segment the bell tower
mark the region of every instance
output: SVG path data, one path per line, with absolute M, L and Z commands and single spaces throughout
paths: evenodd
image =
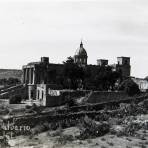
M 117 61 L 116 70 L 121 72 L 123 78 L 125 78 L 130 77 L 131 73 L 130 58 L 131 57 L 117 57 Z

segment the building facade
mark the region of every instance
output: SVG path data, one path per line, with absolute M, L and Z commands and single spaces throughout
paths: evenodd
M 62 64 L 58 64 L 50 63 L 48 57 L 41 57 L 41 61 L 39 62 L 33 62 L 23 66 L 23 83 L 28 86 L 28 94 L 29 100 L 36 100 L 38 97 L 43 95 L 37 94 L 37 88 L 39 89 L 40 84 L 44 84 L 46 85 L 55 83 L 56 76 L 61 76 L 63 73 L 64 65 Z M 77 49 L 75 54 L 73 58 L 75 63 L 84 68 L 87 67 L 93 72 L 95 72 L 96 67 L 99 66 L 108 66 L 108 60 L 100 59 L 97 60 L 97 64 L 95 65 L 91 65 L 87 63 L 88 56 L 86 51 L 83 46 L 83 44 L 81 41 L 79 48 Z M 116 71 L 120 71 L 122 73 L 122 77 L 124 77 L 125 78 L 130 76 L 130 58 L 128 57 L 118 57 L 117 60 L 117 64 L 111 65 L 112 69 Z
M 148 81 L 147 80 L 142 78 L 138 78 L 132 77 L 131 79 L 138 85 L 141 92 L 148 92 Z

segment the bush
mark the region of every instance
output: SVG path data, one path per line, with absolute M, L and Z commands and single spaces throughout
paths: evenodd
M 77 106 L 77 103 L 75 99 L 73 97 L 71 100 L 70 98 L 67 102 L 67 105 L 68 107 Z
M 0 85 L 13 85 L 20 84 L 21 83 L 20 79 L 11 77 L 7 79 L 6 78 L 0 79 Z
M 22 99 L 21 95 L 12 95 L 14 96 L 10 96 L 9 101 L 10 104 L 20 104 L 22 100 Z
M 123 90 L 127 92 L 126 93 L 130 96 L 132 96 L 140 93 L 140 91 L 139 87 L 133 80 L 129 79 L 128 79 L 124 81 L 123 81 L 119 87 L 119 90 Z
M 26 111 L 24 112 L 29 113 L 39 113 L 43 110 L 39 107 L 34 103 L 33 102 L 32 106 L 26 105 L 25 107 Z
M 62 135 L 64 134 L 60 135 L 59 139 L 58 137 L 57 139 L 58 140 L 56 140 L 58 144 L 64 145 L 69 142 L 72 142 L 74 139 L 75 138 L 71 135 Z
M 49 130 L 49 123 L 47 122 L 43 122 L 45 123 L 40 123 L 33 128 L 31 130 L 31 134 L 34 135 L 44 132 Z
M 86 116 L 85 117 L 81 122 L 79 125 L 80 131 L 80 136 L 77 138 L 82 139 L 84 139 L 93 138 L 105 135 L 107 133 L 108 133 L 110 128 L 108 123 L 106 122 L 97 122 L 91 119 Z
M 0 147 L 9 147 L 8 140 L 8 136 L 1 136 L 0 141 Z
M 30 105 L 26 105 L 25 108 L 26 109 L 30 109 L 32 107 Z
M 55 130 L 57 131 L 55 131 L 51 134 L 49 135 L 53 137 L 54 137 L 63 135 L 62 134 L 63 130 L 61 126 L 60 126 Z M 50 125 L 49 129 L 52 130 L 51 126 Z

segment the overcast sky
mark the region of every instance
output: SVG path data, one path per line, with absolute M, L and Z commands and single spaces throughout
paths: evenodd
M 55 63 L 61 63 L 69 56 L 73 56 L 80 43 L 81 37 L 83 40 L 84 46 L 88 54 L 88 64 L 96 64 L 96 60 L 100 58 L 109 59 L 110 64 L 118 62 L 117 61 L 116 57 L 121 56 L 127 56 L 131 57 L 132 75 L 138 77 L 144 77 L 148 75 L 148 0 L 81 0 L 52 0 L 0 0 L 0 68 L 17 68 L 21 69 L 23 65 L 33 61 L 39 61 L 41 56 L 47 56 L 50 58 L 50 62 Z

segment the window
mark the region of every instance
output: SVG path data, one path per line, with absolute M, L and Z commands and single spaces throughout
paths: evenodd
M 37 97 L 39 100 L 39 94 L 40 94 L 38 89 L 37 93 Z
M 124 63 L 125 65 L 129 65 L 129 61 L 126 59 Z
M 31 98 L 35 97 L 34 96 L 33 90 L 31 90 Z
M 42 100 L 44 96 L 44 91 L 42 91 Z

